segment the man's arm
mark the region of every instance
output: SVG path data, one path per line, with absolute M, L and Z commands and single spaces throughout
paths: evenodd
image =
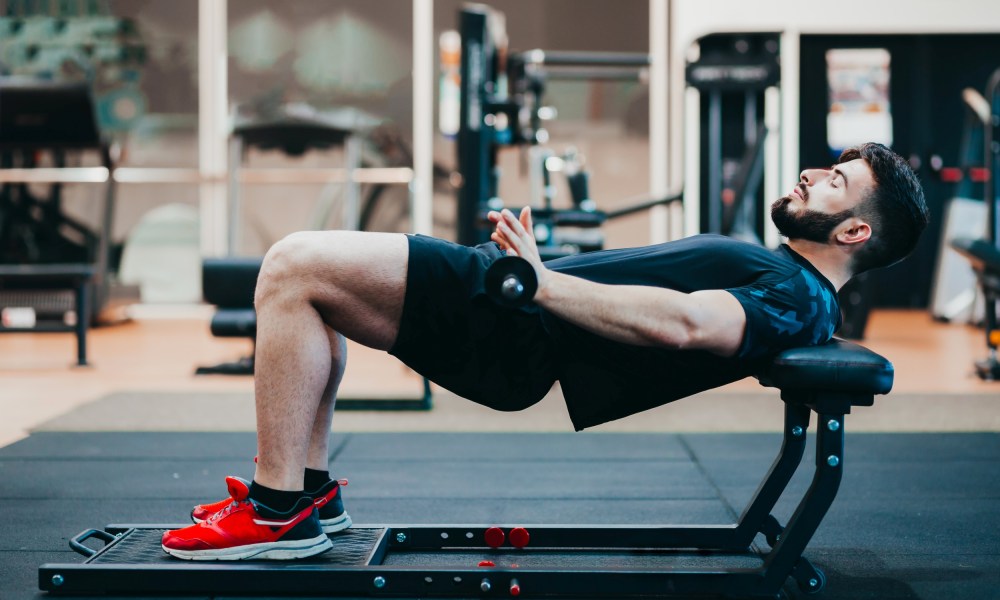
M 550 312 L 595 334 L 628 344 L 676 349 L 702 349 L 724 356 L 733 356 L 740 348 L 746 324 L 745 313 L 739 301 L 729 293 L 721 290 L 700 291 L 688 294 L 658 287 L 599 284 L 546 269 L 541 260 L 532 233 L 530 210 L 525 208 L 519 221 L 509 210 L 490 213 L 489 219 L 497 226 L 492 238 L 510 254 L 521 256 L 533 265 L 540 283 L 534 301 Z

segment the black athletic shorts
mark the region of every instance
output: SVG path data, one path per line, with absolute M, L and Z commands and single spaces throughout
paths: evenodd
M 426 236 L 408 234 L 409 254 L 405 299 L 398 337 L 390 352 L 423 376 L 460 396 L 498 410 L 520 410 L 537 402 L 548 392 L 557 378 L 557 367 L 551 339 L 542 323 L 540 309 L 534 305 L 516 309 L 499 307 L 485 295 L 483 283 L 486 269 L 504 253 L 493 242 L 473 248 Z

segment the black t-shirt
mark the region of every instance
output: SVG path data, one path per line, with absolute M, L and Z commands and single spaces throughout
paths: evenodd
M 599 283 L 663 287 L 687 293 L 708 289 L 727 290 L 741 303 L 746 315 L 746 330 L 739 350 L 734 357 L 722 357 L 703 350 L 679 351 L 630 345 L 597 336 L 543 310 L 542 319 L 556 343 L 561 364 L 560 381 L 573 423 L 577 430 L 620 418 L 753 375 L 774 354 L 785 349 L 823 343 L 839 328 L 841 317 L 835 287 L 806 260 L 785 245 L 773 250 L 719 235 L 700 235 L 648 247 L 601 251 L 547 261 L 547 268 Z

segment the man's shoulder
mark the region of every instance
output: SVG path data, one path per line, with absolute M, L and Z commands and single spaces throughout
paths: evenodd
M 686 243 L 698 245 L 729 247 L 746 247 L 761 248 L 760 245 L 744 240 L 732 237 L 714 233 L 700 233 L 676 240 L 670 243 Z
M 753 242 L 716 234 L 699 234 L 670 243 L 682 243 L 675 250 L 701 253 L 712 257 L 721 264 L 739 266 L 756 271 L 777 271 L 789 276 L 798 271 L 800 266 L 793 257 L 783 250 L 783 246 L 775 250 Z
M 773 255 L 775 251 L 760 244 L 719 234 L 706 233 L 698 234 L 677 240 L 668 244 L 684 244 L 691 248 L 702 248 L 708 250 L 729 251 L 752 254 Z

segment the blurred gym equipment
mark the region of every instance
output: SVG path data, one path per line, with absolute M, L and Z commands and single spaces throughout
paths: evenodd
M 986 178 L 984 201 L 986 217 L 985 237 L 981 239 L 957 238 L 951 242 L 951 246 L 971 262 L 983 295 L 984 305 L 984 327 L 988 353 L 987 358 L 976 363 L 976 374 L 984 380 L 1000 380 L 1000 361 L 997 356 L 1000 345 L 1000 331 L 997 320 L 997 304 L 1000 299 L 1000 232 L 1000 182 L 996 179 L 1000 170 L 1000 68 L 990 78 L 986 87 L 987 106 L 979 101 L 974 94 L 966 94 L 966 99 L 984 123 L 985 168 L 990 172 Z
M 102 137 L 96 121 L 92 95 L 87 84 L 52 82 L 18 78 L 0 78 L 0 257 L 0 264 L 18 267 L 5 269 L 0 278 L 0 305 L 6 310 L 21 309 L 20 314 L 34 316 L 24 319 L 7 319 L 0 331 L 74 330 L 80 339 L 79 363 L 85 363 L 83 344 L 86 335 L 77 328 L 118 319 L 121 307 L 138 300 L 138 288 L 120 285 L 114 280 L 119 256 L 110 239 L 115 207 L 115 187 L 111 174 L 114 169 L 111 145 Z M 63 205 L 64 183 L 104 183 L 105 189 L 98 201 L 98 224 L 90 225 L 67 213 Z M 72 167 L 67 165 L 87 153 L 98 153 L 101 167 Z
M 547 259 L 603 248 L 604 239 L 599 227 L 607 220 L 681 200 L 680 193 L 660 198 L 639 198 L 634 205 L 610 213 L 599 210 L 589 193 L 589 176 L 580 157 L 572 149 L 561 156 L 542 146 L 550 139 L 543 122 L 556 117 L 556 109 L 543 104 L 546 81 L 550 79 L 639 79 L 650 60 L 647 54 L 586 52 L 551 52 L 537 49 L 514 53 L 509 51 L 504 18 L 501 12 L 482 5 L 469 5 L 460 11 L 461 59 L 459 111 L 457 137 L 458 173 L 461 182 L 458 193 L 458 241 L 469 246 L 489 240 L 490 228 L 485 213 L 506 206 L 497 193 L 501 174 L 497 161 L 497 153 L 508 147 L 530 147 L 528 154 L 535 235 L 542 258 Z M 553 207 L 554 184 L 552 177 L 559 173 L 565 174 L 573 208 L 561 209 Z

